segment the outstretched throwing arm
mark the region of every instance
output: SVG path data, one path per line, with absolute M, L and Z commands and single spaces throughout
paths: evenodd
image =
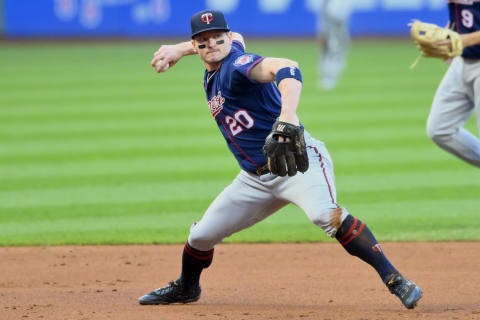
M 172 45 L 163 45 L 152 55 L 154 56 L 151 62 L 152 67 L 159 73 L 167 71 L 171 67 L 173 66 L 184 56 L 196 54 L 196 52 L 191 42 L 187 41 Z
M 163 45 L 153 54 L 153 58 L 151 62 L 152 67 L 155 68 L 156 72 L 161 73 L 166 71 L 177 63 L 184 56 L 197 54 L 197 53 L 191 41 L 187 41 L 172 45 Z M 242 35 L 238 33 L 232 32 L 232 39 L 241 42 L 245 49 L 245 43 Z

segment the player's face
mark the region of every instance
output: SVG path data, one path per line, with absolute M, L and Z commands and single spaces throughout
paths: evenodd
M 213 31 L 207 31 L 200 34 L 195 37 L 193 41 L 194 46 L 197 52 L 203 61 L 208 64 L 212 65 L 216 65 L 220 63 L 230 53 L 232 40 L 231 41 L 232 36 L 231 32 L 228 32 L 215 30 Z

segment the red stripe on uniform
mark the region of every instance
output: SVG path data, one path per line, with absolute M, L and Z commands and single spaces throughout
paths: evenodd
M 210 255 L 213 251 L 213 249 L 206 251 L 201 251 L 194 248 L 189 245 L 188 240 L 186 243 L 187 248 L 197 255 L 202 256 Z
M 336 204 L 336 202 L 334 198 L 331 186 L 327 176 L 325 167 L 323 161 L 323 159 L 320 153 L 319 152 L 319 157 L 322 169 L 323 169 L 323 173 L 325 177 L 325 179 L 327 183 L 331 199 L 333 204 Z
M 246 71 L 246 77 L 249 78 L 249 73 L 252 68 L 257 65 L 260 61 L 264 59 L 264 57 L 261 57 L 259 58 L 253 62 L 250 66 Z
M 353 240 L 360 235 L 363 230 L 365 226 L 364 222 L 362 222 L 359 228 L 356 233 L 352 235 L 349 239 L 343 242 L 341 242 L 342 246 L 344 246 L 351 242 Z
M 350 236 L 350 235 L 357 225 L 358 221 L 358 218 L 354 218 L 354 221 L 350 229 L 349 230 L 342 238 L 338 239 L 339 242 L 340 240 L 340 242 L 344 240 Z
M 310 148 L 314 150 L 314 151 L 319 157 L 320 164 L 326 181 L 329 191 L 330 196 L 331 198 L 332 204 L 334 204 L 338 206 L 333 195 L 332 188 L 327 175 L 326 173 L 326 169 L 324 164 L 322 156 L 316 147 L 312 146 L 307 146 L 307 148 Z
M 458 34 L 460 31 L 459 25 L 460 21 L 458 13 L 458 4 L 455 4 L 455 9 L 456 21 L 455 25 L 456 24 L 455 26 L 457 30 Z
M 207 251 L 201 251 L 191 248 L 187 242 L 185 246 L 185 249 L 189 255 L 190 255 L 197 259 L 202 260 L 208 260 L 212 258 L 214 253 L 214 249 Z

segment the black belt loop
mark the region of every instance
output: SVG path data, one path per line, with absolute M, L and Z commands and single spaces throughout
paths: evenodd
M 259 177 L 260 176 L 270 173 L 269 168 L 268 170 L 268 166 L 267 164 L 263 166 L 258 168 L 256 171 L 256 173 Z

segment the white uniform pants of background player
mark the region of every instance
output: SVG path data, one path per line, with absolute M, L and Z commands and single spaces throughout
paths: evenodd
M 323 0 L 323 3 L 320 7 L 320 13 L 318 16 L 318 23 L 319 32 L 322 36 L 322 52 L 318 62 L 318 67 L 320 75 L 319 84 L 326 90 L 334 89 L 337 85 L 339 77 L 345 68 L 348 49 L 350 40 L 349 29 L 349 19 L 353 10 L 354 3 L 353 0 Z
M 266 218 L 289 203 L 293 203 L 302 209 L 313 223 L 321 227 L 329 236 L 334 237 L 339 226 L 348 215 L 347 210 L 339 208 L 336 202 L 336 194 L 333 167 L 333 163 L 324 143 L 314 139 L 305 131 L 305 137 L 309 158 L 309 169 L 305 174 L 299 173 L 292 177 L 281 177 L 270 174 L 259 176 L 242 170 L 232 183 L 221 192 L 209 207 L 200 221 L 192 226 L 188 240 L 189 244 L 197 250 L 206 251 L 210 250 L 224 239 L 234 233 L 247 228 Z
M 427 132 L 429 137 L 442 148 L 450 152 L 471 164 L 480 167 L 480 139 L 469 132 L 463 127 L 476 108 L 477 124 L 480 131 L 480 60 L 473 60 L 456 57 L 451 64 L 436 92 L 430 114 L 427 123 Z

